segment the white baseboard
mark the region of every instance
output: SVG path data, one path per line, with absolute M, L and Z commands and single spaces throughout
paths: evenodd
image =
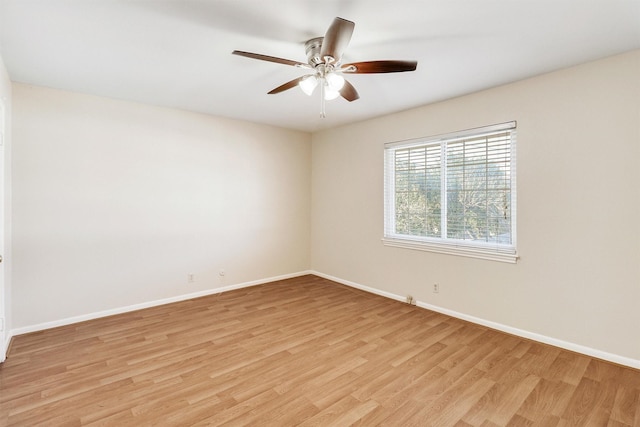
M 640 370 L 640 360 L 630 358 L 592 348 L 536 333 L 516 328 L 510 326 L 469 315 L 418 301 L 416 306 L 440 313 L 514 335 L 529 339 L 593 357 Z M 405 297 L 325 274 L 315 271 L 309 273 L 342 284 L 368 292 L 403 302 L 405 302 Z
M 5 336 L 5 340 L 4 345 L 2 348 L 2 352 L 0 352 L 0 363 L 4 362 L 6 358 L 6 357 L 13 335 L 12 331 L 7 331 L 7 335 Z
M 299 272 L 278 276 L 217 288 L 208 289 L 203 291 L 196 292 L 143 303 L 76 316 L 14 329 L 10 331 L 9 335 L 14 336 L 53 328 L 114 315 L 172 303 L 225 292 L 291 278 L 297 277 L 308 274 L 313 274 L 309 271 Z

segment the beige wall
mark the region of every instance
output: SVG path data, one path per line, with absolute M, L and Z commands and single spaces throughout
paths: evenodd
M 14 266 L 13 321 L 16 329 L 166 298 L 308 270 L 310 239 L 310 135 L 301 132 L 43 88 L 14 84 Z M 195 275 L 195 283 L 186 283 L 189 272 Z M 218 274 L 222 268 L 227 273 L 222 279 Z
M 390 116 L 313 134 L 312 161 L 312 269 L 342 280 L 401 296 L 412 294 L 421 302 L 551 338 L 640 361 L 640 101 L 640 50 Z M 517 120 L 518 251 L 521 258 L 516 265 L 383 246 L 383 143 L 456 131 L 512 120 Z M 440 283 L 440 294 L 431 293 L 432 283 Z

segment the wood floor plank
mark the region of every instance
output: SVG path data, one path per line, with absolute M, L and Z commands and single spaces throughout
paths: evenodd
M 601 382 L 587 377 L 583 377 L 576 389 L 563 414 L 562 418 L 574 425 L 606 425 L 614 402 L 616 389 L 615 385 L 610 381 L 605 381 Z
M 443 426 L 455 424 L 460 418 L 460 413 L 465 413 L 487 392 L 496 384 L 493 381 L 483 378 L 482 371 L 475 369 L 471 369 L 453 385 L 428 406 L 426 406 L 410 419 L 409 423 L 415 425 L 428 425 Z
M 542 420 L 545 416 L 553 416 L 559 419 L 567 405 L 576 388 L 576 386 L 560 381 L 550 380 L 542 378 L 525 400 L 518 410 L 517 414 L 530 421 L 544 423 Z
M 141 426 L 230 425 L 291 426 L 298 425 L 481 426 L 613 426 L 640 427 L 640 371 L 613 364 L 518 337 L 348 287 L 312 275 L 308 275 L 14 337 L 6 363 L 0 365 L 0 426 Z
M 627 388 L 627 387 L 622 386 L 617 389 L 613 407 L 610 419 L 629 426 L 633 426 L 637 411 L 640 412 L 640 390 Z
M 570 384 L 577 386 L 584 374 L 591 360 L 589 357 L 570 352 L 562 352 L 542 375 L 548 379 L 558 380 Z

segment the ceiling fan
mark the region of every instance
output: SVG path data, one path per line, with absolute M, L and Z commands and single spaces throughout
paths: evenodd
M 301 68 L 311 71 L 311 73 L 294 79 L 271 90 L 268 94 L 276 94 L 297 86 L 307 95 L 311 95 L 318 85 L 320 88 L 321 110 L 320 117 L 326 117 L 324 101 L 334 99 L 340 96 L 350 102 L 358 99 L 359 95 L 354 86 L 343 78 L 342 74 L 394 73 L 398 72 L 415 71 L 418 61 L 384 60 L 357 62 L 344 64 L 341 63 L 342 56 L 350 41 L 356 23 L 336 16 L 323 38 L 319 37 L 308 40 L 305 44 L 305 50 L 307 57 L 307 63 L 249 52 L 234 50 L 232 54 Z

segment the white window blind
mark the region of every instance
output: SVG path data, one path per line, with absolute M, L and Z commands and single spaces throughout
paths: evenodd
M 515 181 L 515 121 L 503 124 L 491 126 L 424 139 L 385 144 L 385 225 L 383 242 L 388 245 L 427 250 L 511 262 L 516 260 L 515 208 L 516 204 Z

